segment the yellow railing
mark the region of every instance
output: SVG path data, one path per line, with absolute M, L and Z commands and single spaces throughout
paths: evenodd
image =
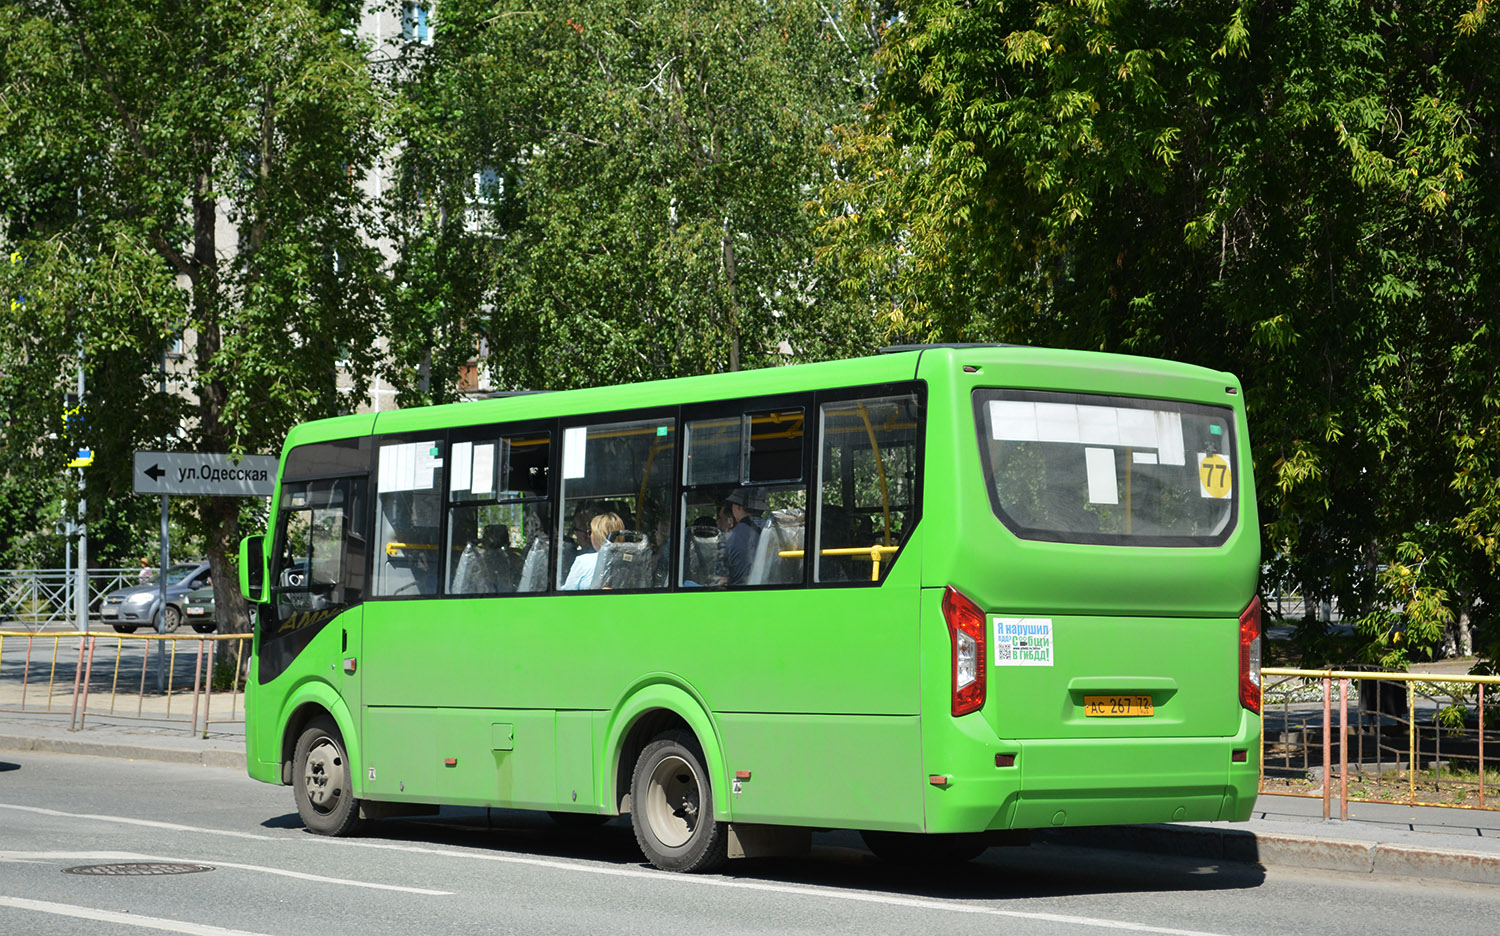
M 208 734 L 213 701 L 228 702 L 231 714 L 218 722 L 242 722 L 242 677 L 249 634 L 179 635 L 135 635 L 88 632 L 33 633 L 0 631 L 0 661 L 8 650 L 20 658 L 19 673 L 13 662 L 6 659 L 7 678 L 0 682 L 0 712 L 48 713 L 68 707 L 71 731 L 81 729 L 88 715 L 149 721 L 188 721 L 188 732 Z M 173 703 L 188 694 L 186 673 L 178 672 L 179 647 L 184 640 L 195 643 L 196 657 L 192 665 L 192 715 L 173 714 Z M 219 644 L 233 644 L 234 662 L 229 690 L 215 690 L 211 687 Z M 110 670 L 108 679 L 95 677 L 95 663 L 101 643 Z M 43 666 L 47 674 L 44 700 L 38 701 Z M 153 663 L 161 683 L 147 687 Z M 128 700 L 134 695 L 135 713 L 128 712 Z M 134 669 L 139 654 L 139 679 Z M 64 669 L 59 687 L 59 665 Z M 24 654 L 16 649 L 24 641 Z
M 1260 756 L 1260 792 L 1322 797 L 1327 819 L 1337 782 L 1341 818 L 1347 819 L 1349 801 L 1495 809 L 1486 778 L 1486 687 L 1500 686 L 1500 677 L 1321 669 L 1262 668 L 1262 725 L 1272 721 L 1266 705 L 1280 707 L 1279 732 L 1266 729 Z M 1350 726 L 1349 693 L 1352 680 L 1405 685 L 1405 692 L 1394 696 L 1375 688 L 1374 712 L 1367 712 L 1356 703 L 1356 725 Z M 1313 768 L 1309 740 L 1315 736 L 1321 748 L 1322 789 L 1310 791 L 1312 781 L 1294 776 L 1299 769 L 1305 774 Z M 1404 750 L 1387 745 L 1393 727 L 1404 737 Z M 1474 766 L 1471 780 L 1451 766 L 1471 762 Z M 1350 746 L 1357 746 L 1359 753 L 1351 773 L 1349 761 Z M 1366 743 L 1372 744 L 1376 759 L 1373 765 L 1365 757 Z M 1423 722 L 1419 699 L 1433 717 Z M 1430 773 L 1422 776 L 1422 760 L 1426 759 Z M 1395 702 L 1404 703 L 1404 712 L 1382 710 L 1400 707 Z M 1351 774 L 1359 788 L 1350 793 Z M 1398 798 L 1394 792 L 1403 786 L 1406 796 Z M 1293 764 L 1293 754 L 1300 754 L 1300 767 Z M 1388 764 L 1383 757 L 1388 750 L 1394 755 Z M 1268 777 L 1268 768 L 1282 776 Z M 1332 720 L 1336 703 L 1338 720 Z
M 882 558 L 886 555 L 898 552 L 900 547 L 896 546 L 876 545 L 868 547 L 831 548 L 820 549 L 819 556 L 868 556 L 872 562 L 871 581 L 879 581 L 880 565 Z M 805 550 L 783 550 L 776 553 L 780 558 L 802 558 L 805 554 Z

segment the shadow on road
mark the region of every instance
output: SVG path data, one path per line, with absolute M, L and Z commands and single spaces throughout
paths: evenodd
M 1266 871 L 1261 866 L 1199 858 L 1120 852 L 1039 843 L 1025 847 L 993 847 L 973 862 L 938 867 L 916 868 L 883 863 L 864 847 L 858 833 L 846 831 L 815 832 L 812 851 L 803 857 L 736 860 L 726 865 L 722 876 L 728 879 L 856 890 L 937 900 L 1008 899 L 1108 894 L 1237 890 L 1263 885 Z M 649 869 L 638 850 L 628 816 L 590 827 L 558 823 L 542 812 L 445 806 L 437 817 L 381 820 L 368 827 L 363 835 L 373 839 L 511 853 L 528 858 L 578 860 Z M 292 813 L 263 822 L 267 828 L 292 828 L 302 825 L 296 813 Z

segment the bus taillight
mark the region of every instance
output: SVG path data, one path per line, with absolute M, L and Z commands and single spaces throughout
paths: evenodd
M 1261 713 L 1261 665 L 1262 661 L 1261 644 L 1261 604 L 1257 594 L 1239 616 L 1239 682 L 1240 700 L 1243 707 L 1257 714 Z
M 952 648 L 951 665 L 952 687 L 952 716 L 960 716 L 977 710 L 984 705 L 986 691 L 985 659 L 986 653 L 985 614 L 974 602 L 950 586 L 946 589 L 942 606 L 943 615 L 949 630 Z

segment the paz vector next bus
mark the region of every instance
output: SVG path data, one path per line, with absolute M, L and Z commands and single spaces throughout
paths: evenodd
M 371 818 L 429 812 L 441 804 L 545 810 L 564 823 L 600 822 L 628 812 L 645 858 L 662 869 L 705 872 L 736 856 L 794 853 L 820 828 L 858 829 L 878 855 L 966 858 L 1039 827 L 1248 818 L 1255 798 L 1259 739 L 1259 541 L 1244 403 L 1236 377 L 1199 367 L 1137 357 L 998 346 L 923 346 L 867 358 L 332 418 L 294 428 L 282 456 L 269 533 L 241 544 L 241 587 L 258 611 L 246 697 L 248 773 L 290 787 L 309 830 L 342 836 Z

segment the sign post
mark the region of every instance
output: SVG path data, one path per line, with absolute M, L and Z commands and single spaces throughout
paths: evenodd
M 134 453 L 134 493 L 158 495 L 161 501 L 159 612 L 156 628 L 158 634 L 165 634 L 169 558 L 169 497 L 187 495 L 225 497 L 272 496 L 278 459 L 267 455 L 247 455 L 236 461 L 231 455 L 182 452 L 138 452 Z M 164 649 L 158 641 L 158 691 L 164 684 Z
M 134 491 L 139 494 L 219 496 L 224 497 L 269 496 L 273 493 L 277 461 L 276 456 L 260 455 L 247 455 L 236 462 L 230 455 L 181 452 L 162 453 L 136 451 L 134 455 Z

